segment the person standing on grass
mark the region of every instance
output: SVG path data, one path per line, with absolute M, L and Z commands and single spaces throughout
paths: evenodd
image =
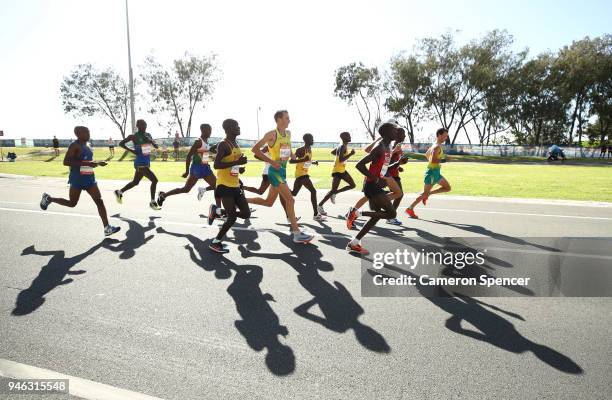
M 115 144 L 113 139 L 111 138 L 113 137 L 109 137 L 108 142 L 108 146 L 111 158 L 112 157 L 114 157 L 114 152 Z
M 53 138 L 53 144 L 54 154 L 55 156 L 59 156 L 60 152 L 59 151 L 59 140 L 58 140 L 55 135 Z
M 436 133 L 436 142 L 430 146 L 425 155 L 428 161 L 424 179 L 424 188 L 423 193 L 416 198 L 413 202 L 405 211 L 412 218 L 417 219 L 418 217 L 414 212 L 414 208 L 420 201 L 425 205 L 430 195 L 447 192 L 451 192 L 451 185 L 441 174 L 441 163 L 448 161 L 442 146 L 448 137 L 448 130 L 445 128 L 439 128 Z M 442 187 L 432 191 L 432 187 L 437 184 Z
M 77 140 L 70 144 L 62 163 L 70 168 L 69 177 L 69 199 L 51 197 L 48 193 L 43 193 L 40 205 L 41 209 L 46 210 L 51 203 L 55 203 L 64 206 L 73 208 L 78 204 L 82 190 L 84 190 L 89 194 L 96 205 L 104 228 L 104 235 L 109 236 L 119 231 L 120 227 L 115 227 L 110 225 L 108 220 L 107 213 L 102 197 L 95 178 L 94 169 L 99 166 L 102 167 L 107 165 L 105 161 L 93 162 L 93 151 L 86 145 L 90 138 L 90 133 L 88 128 L 84 126 L 78 126 L 73 129 Z

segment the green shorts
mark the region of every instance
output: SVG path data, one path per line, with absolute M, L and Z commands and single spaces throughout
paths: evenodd
M 429 185 L 434 185 L 438 183 L 443 177 L 441 174 L 441 169 L 439 168 L 427 168 L 424 178 L 424 184 Z
M 281 184 L 285 184 L 286 182 L 286 165 L 281 164 L 280 169 L 274 169 L 271 165 L 268 171 L 268 178 L 270 182 L 270 183 L 273 187 L 277 187 Z

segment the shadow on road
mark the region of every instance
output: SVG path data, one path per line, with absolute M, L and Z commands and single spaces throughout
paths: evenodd
M 24 249 L 21 254 L 23 256 L 27 255 L 52 256 L 47 264 L 42 267 L 38 275 L 32 282 L 29 288 L 23 290 L 18 294 L 15 307 L 12 312 L 12 315 L 19 316 L 30 314 L 39 308 L 45 301 L 45 295 L 54 289 L 58 286 L 71 283 L 74 279 L 70 278 L 64 279 L 68 275 L 79 275 L 87 272 L 83 270 L 72 270 L 70 269 L 86 258 L 91 255 L 103 245 L 103 241 L 85 252 L 72 257 L 66 258 L 64 250 L 46 251 L 37 251 L 33 245 Z
M 155 220 L 161 217 L 149 217 L 149 224 L 145 227 L 131 219 L 120 216 L 120 213 L 112 216 L 118 218 L 127 223 L 130 226 L 126 232 L 126 238 L 122 241 L 115 239 L 109 239 L 104 242 L 104 247 L 109 250 L 120 253 L 119 258 L 122 259 L 129 259 L 134 257 L 136 250 L 144 245 L 152 239 L 154 235 L 146 236 L 146 233 L 152 230 L 156 227 Z

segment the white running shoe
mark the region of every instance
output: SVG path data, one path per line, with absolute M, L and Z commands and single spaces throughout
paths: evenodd
M 323 206 L 319 205 L 317 207 L 317 213 L 322 215 L 327 216 L 327 214 L 324 209 Z
M 334 195 L 331 195 L 330 200 L 332 204 L 335 204 L 336 196 L 336 194 L 332 194 Z
M 326 221 L 326 217 L 325 216 L 321 214 L 318 214 L 314 216 L 314 220 L 319 222 L 323 222 Z
M 104 229 L 104 234 L 105 236 L 109 236 L 119 231 L 122 228 L 109 225 L 107 225 Z
M 206 188 L 201 187 L 199 188 L 198 189 L 197 200 L 200 202 L 206 192 Z
M 392 218 L 394 219 L 389 219 L 387 220 L 387 224 L 399 226 L 402 225 L 402 222 L 396 218 Z

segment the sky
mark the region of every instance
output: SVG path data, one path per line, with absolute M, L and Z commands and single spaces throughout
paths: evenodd
M 355 109 L 333 95 L 335 70 L 342 65 L 360 61 L 369 66 L 386 67 L 393 56 L 412 49 L 417 39 L 440 35 L 450 30 L 458 32 L 458 42 L 467 42 L 495 29 L 504 29 L 514 36 L 516 51 L 529 47 L 531 56 L 546 50 L 555 51 L 575 40 L 610 33 L 612 2 L 589 0 L 580 1 L 520 0 L 510 1 L 392 0 L 366 1 L 358 0 L 260 1 L 171 1 L 129 0 L 132 65 L 136 77 L 147 54 L 153 54 L 163 63 L 169 63 L 188 51 L 194 54 L 216 54 L 222 74 L 211 100 L 195 112 L 194 128 L 205 121 L 213 126 L 213 136 L 222 136 L 221 121 L 232 117 L 240 122 L 243 138 L 258 138 L 257 119 L 259 115 L 260 134 L 274 128 L 273 113 L 280 108 L 289 110 L 294 138 L 310 131 L 317 141 L 337 141 L 340 131 L 349 130 L 355 142 L 366 141 L 366 135 Z M 91 63 L 99 67 L 113 67 L 127 79 L 127 51 L 124 0 L 0 0 L 0 128 L 8 138 L 43 138 L 48 137 L 71 138 L 74 125 L 89 125 L 93 138 L 119 138 L 119 133 L 109 120 L 97 118 L 74 118 L 63 113 L 59 90 L 62 79 L 76 64 Z M 145 105 L 137 97 L 136 118 L 146 119 L 154 137 L 166 136 L 165 119 L 147 113 Z M 435 123 L 422 123 L 416 140 L 426 141 L 436 129 Z

